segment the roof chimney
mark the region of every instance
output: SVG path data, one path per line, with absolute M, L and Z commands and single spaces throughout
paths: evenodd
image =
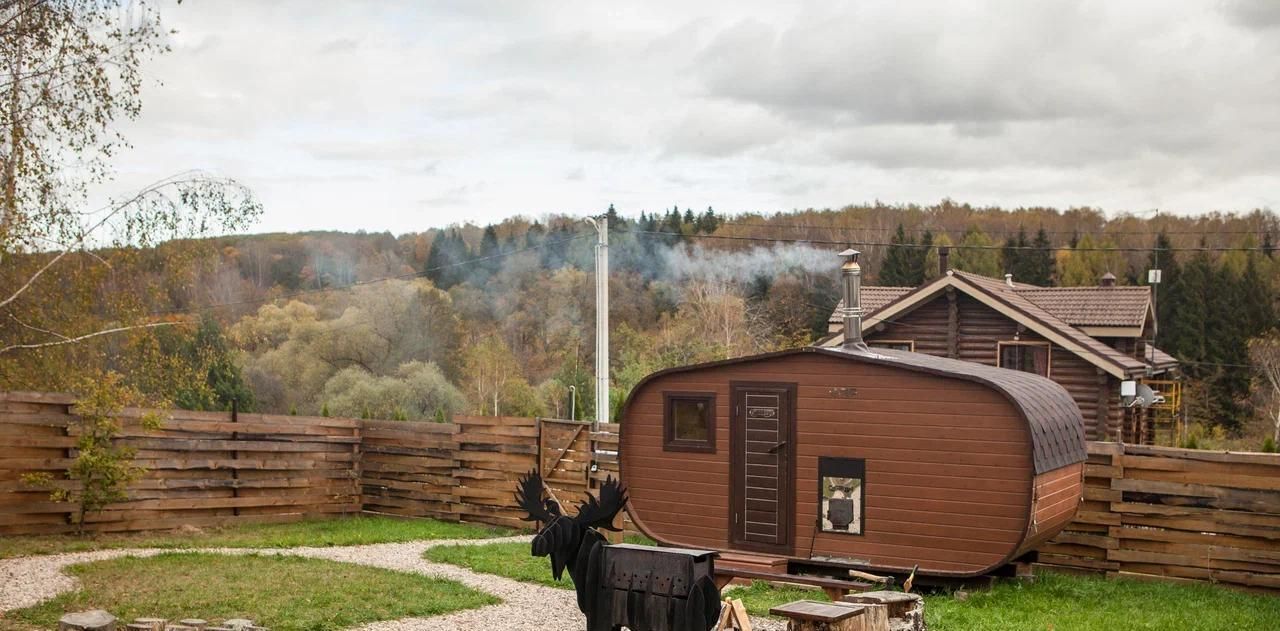
M 939 276 L 945 276 L 949 268 L 949 252 L 950 248 L 947 246 L 938 246 L 939 269 L 938 272 Z
M 865 348 L 862 336 L 862 323 L 863 311 L 860 304 L 861 270 L 858 260 L 860 252 L 851 248 L 839 253 L 841 257 L 848 257 L 841 269 L 843 296 L 844 306 L 842 312 L 844 325 L 842 346 L 846 349 Z
M 1110 272 L 1106 272 L 1100 279 L 1100 286 L 1105 287 L 1114 287 L 1116 284 L 1116 276 Z
M 1013 277 L 1013 273 L 1007 273 L 1003 275 L 1005 279 L 1005 284 L 1009 287 L 1014 287 Z

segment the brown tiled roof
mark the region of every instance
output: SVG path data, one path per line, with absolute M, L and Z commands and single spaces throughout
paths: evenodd
M 1147 361 L 1154 368 L 1158 370 L 1168 370 L 1166 369 L 1177 367 L 1179 362 L 1176 358 L 1162 350 L 1150 345 L 1146 346 L 1145 356 Z
M 887 304 L 912 291 L 915 287 L 871 286 L 861 286 L 861 305 L 865 313 L 869 314 L 881 308 Z M 840 311 L 843 307 L 843 298 L 837 304 L 830 318 L 830 322 L 842 322 Z
M 1052 329 L 1061 335 L 1122 369 L 1125 373 L 1140 373 L 1145 371 L 1146 364 L 1115 349 L 1086 334 L 1060 319 L 1024 296 L 1024 290 L 1009 287 L 1004 281 L 959 271 L 953 271 L 954 276 L 978 288 L 1031 318 Z
M 1069 287 L 1017 289 L 1017 293 L 1067 323 L 1076 326 L 1109 326 L 1142 327 L 1145 323 L 1151 300 L 1150 288 L 1146 286 L 1113 286 L 1109 287 Z
M 1067 324 L 1074 326 L 1109 326 L 1144 327 L 1150 303 L 1150 288 L 1145 286 L 1081 287 L 1057 287 L 1047 288 L 1016 282 L 1012 290 Z M 914 289 L 909 287 L 862 286 L 862 303 L 867 316 Z M 979 278 L 991 283 L 998 283 L 1002 292 L 1010 289 L 1004 281 L 962 272 L 955 272 L 969 278 Z M 841 300 L 828 320 L 836 324 L 841 321 L 838 309 L 843 305 Z
M 848 349 L 834 347 L 818 349 L 825 353 L 845 356 L 862 361 L 887 364 L 918 371 L 981 382 L 1000 391 L 1021 411 L 1029 426 L 1035 471 L 1039 474 L 1083 461 L 1087 458 L 1084 424 L 1080 409 L 1066 390 L 1057 383 L 1036 374 L 1006 369 L 970 362 L 911 352 L 882 349 Z

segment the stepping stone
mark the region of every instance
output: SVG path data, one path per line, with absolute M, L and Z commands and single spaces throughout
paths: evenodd
M 59 631 L 115 631 L 116 619 L 113 615 L 103 610 L 92 610 L 84 612 L 72 613 L 62 616 L 59 621 Z

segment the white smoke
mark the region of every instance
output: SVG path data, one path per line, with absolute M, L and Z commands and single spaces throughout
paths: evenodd
M 758 277 L 772 278 L 788 272 L 801 272 L 821 274 L 832 273 L 840 266 L 840 259 L 834 250 L 822 249 L 806 244 L 777 244 L 772 246 L 757 246 L 747 250 L 730 250 L 708 249 L 698 245 L 671 248 L 666 254 L 667 271 L 672 280 L 688 280 L 707 281 L 723 284 L 747 282 Z

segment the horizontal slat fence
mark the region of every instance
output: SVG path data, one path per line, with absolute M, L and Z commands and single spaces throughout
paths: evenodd
M 619 477 L 617 424 L 587 425 L 527 418 L 458 416 L 450 423 L 365 420 L 247 414 L 165 411 L 159 430 L 144 430 L 139 423 L 140 410 L 126 410 L 121 442 L 134 447 L 147 474 L 130 488 L 130 498 L 88 518 L 90 530 L 129 531 L 248 522 L 286 521 L 311 516 L 364 511 L 524 528 L 530 525 L 514 505 L 513 492 L 519 475 L 540 467 L 562 502 L 570 505 L 610 476 Z M 1204 580 L 1263 590 L 1280 590 L 1280 455 L 1214 452 L 1091 442 L 1085 472 L 1084 501 L 1075 520 L 1059 536 L 1039 550 L 1040 564 L 1119 576 L 1181 581 Z M 33 393 L 0 393 L 0 535 L 72 531 L 70 507 L 21 482 L 22 474 L 44 472 L 60 479 L 75 452 L 74 401 L 70 396 Z M 635 532 L 628 519 L 621 526 Z
M 1039 551 L 1040 563 L 1108 574 L 1113 577 L 1152 578 L 1175 581 L 1197 580 L 1219 582 L 1250 588 L 1280 590 L 1280 454 L 1230 453 L 1108 443 L 1089 443 L 1084 504 L 1072 525 Z
M 179 410 L 160 411 L 161 428 L 145 430 L 139 422 L 144 410 L 128 409 L 122 413 L 119 443 L 136 449 L 136 462 L 148 472 L 130 487 L 129 498 L 86 517 L 86 529 L 105 532 L 215 526 L 240 521 L 285 521 L 309 516 L 360 512 L 361 506 L 357 482 L 361 453 L 359 421 L 347 419 L 198 412 Z M 36 489 L 21 481 L 24 474 L 48 473 L 59 487 L 74 490 L 74 484 L 63 474 L 72 461 L 77 435 L 72 397 L 29 393 L 0 393 L 0 534 L 36 533 L 49 534 L 73 530 L 71 506 L 50 501 L 48 491 Z
M 450 423 L 387 421 L 364 421 L 364 463 L 361 481 L 365 511 L 483 523 L 514 528 L 528 528 L 530 524 L 519 519 L 524 515 L 514 507 L 513 496 L 518 476 L 537 467 L 537 420 L 528 418 L 458 416 Z

